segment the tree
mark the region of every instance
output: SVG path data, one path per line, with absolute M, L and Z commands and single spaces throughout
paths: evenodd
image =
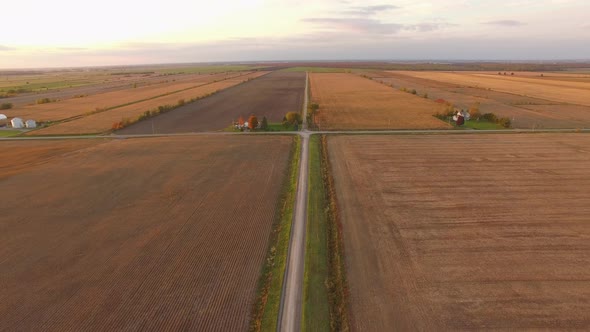
M 251 115 L 248 120 L 248 126 L 250 130 L 255 130 L 258 126 L 258 120 L 256 116 L 255 115 Z
M 261 123 L 261 129 L 264 130 L 268 130 L 268 122 L 266 117 L 264 116 Z
M 3 110 L 10 109 L 14 106 L 13 105 L 12 103 L 4 103 L 0 105 L 0 109 Z
M 245 122 L 242 116 L 240 116 L 238 120 L 238 125 L 241 127 L 243 127 Z
M 300 113 L 298 112 L 288 112 L 285 117 L 287 121 L 290 125 L 301 124 L 302 122 L 302 118 Z

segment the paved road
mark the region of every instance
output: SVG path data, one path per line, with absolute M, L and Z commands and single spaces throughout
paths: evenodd
M 291 332 L 300 331 L 300 326 L 302 314 L 303 283 L 304 273 L 305 242 L 307 215 L 307 208 L 308 176 L 309 163 L 308 159 L 309 153 L 309 140 L 310 134 L 307 129 L 306 117 L 308 100 L 308 77 L 306 77 L 306 82 L 303 107 L 303 118 L 302 131 L 299 133 L 302 137 L 301 148 L 300 165 L 296 199 L 288 254 L 286 264 L 279 316 L 279 325 L 276 329 L 280 332 Z

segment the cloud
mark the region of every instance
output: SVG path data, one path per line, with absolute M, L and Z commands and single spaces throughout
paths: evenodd
M 387 35 L 399 32 L 403 27 L 403 25 L 392 23 L 383 23 L 378 20 L 366 18 L 331 18 L 327 17 L 325 18 L 307 18 L 302 20 L 303 22 L 315 24 L 325 28 L 338 30 L 341 31 L 353 32 L 369 34 Z
M 88 50 L 88 48 L 78 47 L 60 47 L 57 49 L 65 51 L 83 51 Z
M 392 5 L 373 5 L 371 6 L 363 6 L 351 7 L 351 9 L 341 12 L 344 14 L 352 15 L 357 16 L 367 16 L 374 15 L 378 13 L 383 11 L 387 11 L 397 9 L 401 8 L 400 7 Z
M 352 32 L 369 35 L 393 35 L 402 31 L 408 31 L 429 32 L 438 30 L 449 27 L 455 26 L 454 24 L 444 23 L 429 23 L 429 22 L 414 24 L 385 23 L 379 20 L 367 18 L 332 18 L 327 17 L 323 18 L 309 18 L 301 20 L 304 22 L 318 25 L 324 28 L 331 30 L 343 32 Z
M 526 25 L 526 23 L 514 20 L 497 20 L 495 21 L 491 21 L 483 23 L 483 24 L 500 26 L 509 27 L 515 27 L 522 26 Z

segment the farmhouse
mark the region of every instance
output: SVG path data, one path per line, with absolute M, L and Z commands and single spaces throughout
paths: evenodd
M 16 117 L 11 120 L 11 125 L 13 128 L 20 129 L 24 127 L 23 119 Z

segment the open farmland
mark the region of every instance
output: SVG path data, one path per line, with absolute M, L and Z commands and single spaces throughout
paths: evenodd
M 449 125 L 437 119 L 433 115 L 443 110 L 442 105 L 411 94 L 398 91 L 386 86 L 352 74 L 328 73 L 311 73 L 310 78 L 312 101 L 320 106 L 319 112 L 315 118 L 315 123 L 321 130 L 382 129 L 440 129 L 449 128 Z
M 193 88 L 216 81 L 220 81 L 241 74 L 231 73 L 232 74 L 198 75 L 191 75 L 175 81 L 171 80 L 156 84 L 135 88 L 130 85 L 116 91 L 87 96 L 49 103 L 19 107 L 5 111 L 5 114 L 10 117 L 16 116 L 28 119 L 30 118 L 39 121 L 55 121 L 83 115 L 100 110 L 118 107 L 128 104 L 184 90 Z
M 0 330 L 58 331 L 71 330 L 212 330 L 239 331 L 247 330 L 262 265 L 265 259 L 272 225 L 277 215 L 278 198 L 283 184 L 293 138 L 285 136 L 266 137 L 256 136 L 194 136 L 188 137 L 87 141 L 93 145 L 16 172 L 0 180 L 2 199 L 5 208 L 0 217 Z M 2 142 L 3 150 L 19 149 L 38 152 L 49 144 L 29 142 Z M 54 146 L 67 146 L 70 142 L 51 141 Z M 259 154 L 251 147 L 265 147 Z
M 586 330 L 590 328 L 590 225 L 588 221 L 590 210 L 590 136 L 583 134 L 513 134 L 509 135 L 393 136 L 341 136 L 329 138 L 329 152 L 340 210 L 353 330 L 364 331 L 416 330 L 543 329 Z
M 256 72 L 207 84 L 203 84 L 199 86 L 164 96 L 98 113 L 94 114 L 71 121 L 65 122 L 42 129 L 30 132 L 29 135 L 49 135 L 72 134 L 99 133 L 108 131 L 112 129 L 114 123 L 119 122 L 126 119 L 135 120 L 146 111 L 156 109 L 160 106 L 169 105 L 176 106 L 180 99 L 188 102 L 194 98 L 200 98 L 216 92 L 239 84 L 265 74 L 264 72 Z M 149 121 L 150 127 L 150 133 L 152 133 L 151 126 L 151 121 Z
M 452 103 L 458 108 L 468 109 L 479 103 L 479 109 L 481 113 L 493 113 L 500 117 L 506 117 L 512 120 L 512 127 L 517 128 L 531 129 L 536 128 L 587 128 L 590 124 L 590 106 L 576 105 L 574 101 L 564 102 L 557 99 L 550 99 L 542 95 L 521 94 L 516 91 L 509 92 L 505 89 L 497 89 L 484 87 L 473 82 L 462 84 L 453 80 L 446 81 L 427 78 L 429 74 L 436 75 L 444 73 L 398 71 L 394 72 L 376 72 L 366 73 L 376 81 L 397 88 L 417 89 L 418 94 L 427 94 L 431 100 L 442 100 Z M 511 84 L 526 87 L 530 85 L 538 87 L 545 83 L 544 88 L 559 90 L 561 84 L 572 84 L 563 80 L 569 78 L 561 76 L 555 77 L 549 72 L 546 77 L 535 76 L 531 73 L 516 73 L 524 77 L 501 76 L 496 73 L 462 73 L 454 73 L 454 75 L 462 75 L 477 80 L 481 77 L 493 80 L 514 80 Z M 577 86 L 590 85 L 583 82 L 573 82 Z M 582 89 L 578 89 L 582 95 L 589 94 Z M 584 79 L 583 75 L 572 75 L 576 78 Z M 537 81 L 541 83 L 534 84 Z
M 299 112 L 303 107 L 306 74 L 302 72 L 291 72 L 275 71 L 263 77 L 230 89 L 221 92 L 213 96 L 179 108 L 171 112 L 156 117 L 148 121 L 143 121 L 119 131 L 120 134 L 134 134 L 163 133 L 196 132 L 200 131 L 221 130 L 229 126 L 241 116 L 245 119 L 254 114 L 261 120 L 265 115 L 269 123 L 281 122 L 287 112 Z

